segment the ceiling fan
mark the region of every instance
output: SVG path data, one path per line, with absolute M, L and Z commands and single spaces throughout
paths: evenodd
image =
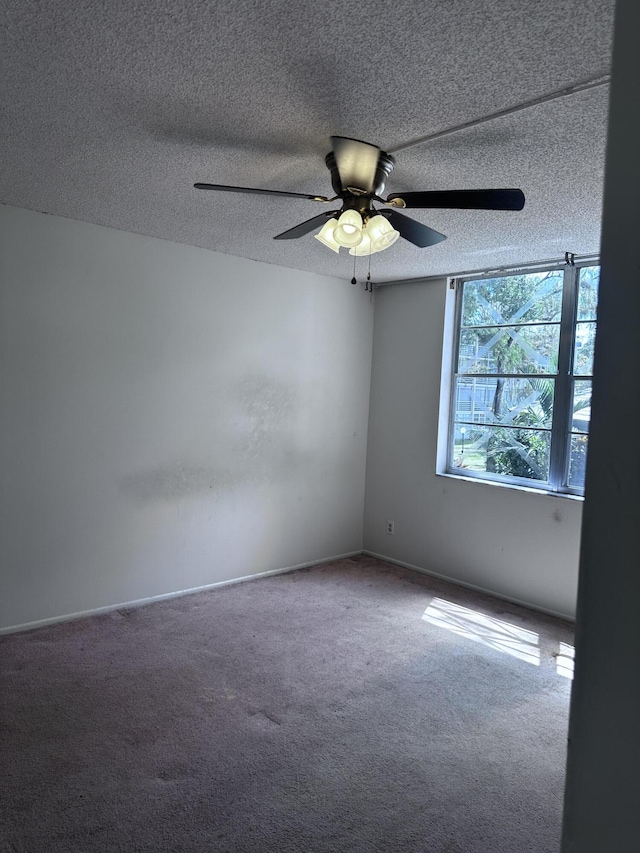
M 386 199 L 382 197 L 387 179 L 395 164 L 394 157 L 372 144 L 340 136 L 331 136 L 332 149 L 325 158 L 335 196 L 329 198 L 324 196 L 283 191 L 201 183 L 193 184 L 197 189 L 294 197 L 327 204 L 336 201 L 341 205 L 338 210 L 326 211 L 275 236 L 276 240 L 297 239 L 318 228 L 322 229 L 314 236 L 337 253 L 341 247 L 347 247 L 351 255 L 368 255 L 389 247 L 400 237 L 421 248 L 432 246 L 446 239 L 444 235 L 427 226 L 400 213 L 399 209 L 411 208 L 420 209 L 433 208 L 499 210 L 522 210 L 526 199 L 520 189 L 452 190 L 392 193 Z M 375 208 L 374 203 L 383 205 L 382 209 Z

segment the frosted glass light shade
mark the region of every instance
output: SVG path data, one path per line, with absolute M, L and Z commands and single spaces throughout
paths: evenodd
M 313 236 L 325 245 L 337 253 L 339 253 L 340 245 L 334 238 L 334 230 L 339 221 L 334 218 L 329 219 L 318 233 Z
M 337 243 L 348 248 L 357 246 L 361 243 L 363 234 L 362 230 L 363 226 L 362 218 L 358 212 L 350 209 L 345 211 L 339 218 L 333 233 L 333 237 Z
M 370 238 L 365 227 L 362 236 L 362 242 L 357 246 L 350 249 L 348 254 L 358 256 L 367 256 L 374 253 Z
M 395 230 L 384 216 L 378 214 L 370 218 L 366 225 L 366 230 L 371 241 L 372 247 L 374 252 L 380 251 L 389 247 L 397 240 L 400 235 L 398 231 Z

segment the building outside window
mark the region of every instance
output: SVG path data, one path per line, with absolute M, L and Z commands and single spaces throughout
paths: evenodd
M 526 485 L 560 493 L 583 494 L 588 441 L 597 301 L 600 269 L 593 262 L 499 275 L 456 279 L 456 321 L 447 472 L 499 482 Z

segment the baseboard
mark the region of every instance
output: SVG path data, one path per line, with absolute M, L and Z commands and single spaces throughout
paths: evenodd
M 108 613 L 120 609 L 140 607 L 152 603 L 210 590 L 230 585 L 272 576 L 355 556 L 363 554 L 362 549 L 346 553 L 325 557 L 292 566 L 274 569 L 254 574 L 216 582 L 198 587 L 181 590 L 135 600 L 118 603 L 97 608 L 48 618 L 31 622 L 0 628 L 0 636 L 44 627 L 60 623 Z
M 361 553 L 381 560 L 452 584 L 527 608 L 566 621 L 575 622 L 575 617 L 567 614 L 542 607 L 514 597 L 499 593 L 493 590 L 457 579 L 434 571 L 365 549 Z

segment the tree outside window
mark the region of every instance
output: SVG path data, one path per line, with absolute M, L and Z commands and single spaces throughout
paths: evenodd
M 558 491 L 580 492 L 583 488 L 590 412 L 591 382 L 599 274 L 598 266 L 571 266 L 540 271 L 457 281 L 457 337 L 449 471 L 503 481 L 524 482 Z

